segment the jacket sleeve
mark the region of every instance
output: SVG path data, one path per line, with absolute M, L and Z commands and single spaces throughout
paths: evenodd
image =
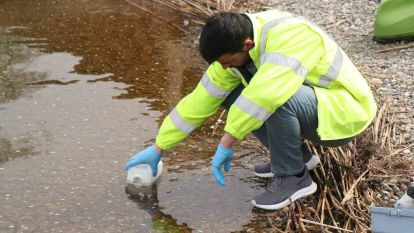
M 231 107 L 228 115 L 225 130 L 236 138 L 241 139 L 250 132 L 258 128 L 282 105 L 297 92 L 303 83 L 305 78 L 308 73 L 318 62 L 324 53 L 324 48 L 321 36 L 307 25 L 302 23 L 294 22 L 288 22 L 292 25 L 282 27 L 278 26 L 269 30 L 266 36 L 265 48 L 264 53 L 260 55 L 260 62 L 257 72 L 250 82 L 248 87 L 244 89 L 242 93 Z
M 234 88 L 240 85 L 241 80 L 233 74 L 230 69 L 223 70 L 221 66 L 218 62 L 215 62 L 210 65 L 195 89 L 188 95 L 183 98 L 169 114 L 164 120 L 159 130 L 158 136 L 156 138 L 156 144 L 162 149 L 168 149 L 183 141 L 191 132 L 202 124 L 206 118 L 212 115 L 217 111 L 221 104 Z

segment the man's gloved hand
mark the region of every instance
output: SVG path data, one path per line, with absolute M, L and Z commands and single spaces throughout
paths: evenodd
M 226 172 L 230 172 L 231 160 L 234 152 L 233 147 L 229 148 L 226 148 L 220 144 L 219 145 L 215 154 L 212 161 L 212 168 L 215 179 L 218 184 L 222 186 L 225 186 L 226 184 L 223 173 L 221 168 L 224 164 L 224 169 Z
M 152 169 L 153 176 L 155 177 L 158 171 L 158 164 L 160 160 L 161 156 L 161 154 L 154 149 L 154 145 L 153 145 L 141 151 L 135 155 L 130 158 L 125 166 L 125 170 L 128 170 L 129 168 L 139 164 L 149 164 Z

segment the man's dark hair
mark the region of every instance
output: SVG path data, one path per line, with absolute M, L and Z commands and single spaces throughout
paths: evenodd
M 203 58 L 210 64 L 218 59 L 222 55 L 228 53 L 234 53 L 242 50 L 244 40 L 249 37 L 252 37 L 253 31 L 251 22 L 246 16 L 238 13 L 222 12 L 214 15 L 208 19 L 201 33 L 199 44 L 199 50 Z

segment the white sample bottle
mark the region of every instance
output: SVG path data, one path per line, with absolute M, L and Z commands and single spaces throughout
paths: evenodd
M 160 159 L 160 161 L 158 164 L 158 171 L 155 177 L 152 175 L 152 171 L 151 167 L 147 164 L 140 164 L 135 166 L 128 169 L 127 178 L 127 185 L 131 185 L 135 188 L 139 188 L 145 186 L 151 186 L 161 175 L 162 173 L 163 163 Z

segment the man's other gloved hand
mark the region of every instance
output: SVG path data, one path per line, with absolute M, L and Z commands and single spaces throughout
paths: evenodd
M 146 164 L 150 165 L 154 177 L 155 177 L 158 171 L 158 164 L 160 160 L 161 156 L 161 154 L 154 149 L 154 145 L 153 145 L 141 151 L 135 155 L 130 158 L 125 166 L 125 170 L 128 170 L 129 168 L 139 164 Z
M 226 184 L 222 170 L 222 166 L 224 166 L 225 173 L 230 171 L 231 161 L 234 152 L 233 147 L 229 148 L 226 148 L 220 144 L 219 145 L 215 154 L 212 161 L 212 168 L 215 179 L 218 184 L 222 186 L 225 186 Z

